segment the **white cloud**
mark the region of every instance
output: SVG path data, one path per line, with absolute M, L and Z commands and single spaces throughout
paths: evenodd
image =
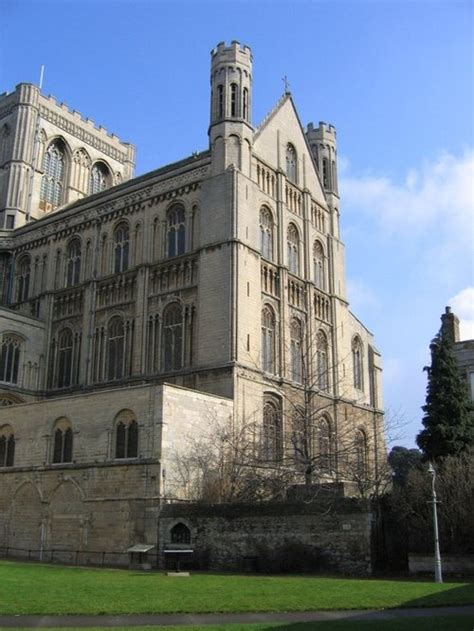
M 453 312 L 457 315 L 460 320 L 460 336 L 462 340 L 474 339 L 474 287 L 470 286 L 463 289 L 448 301 L 448 303 L 451 307 Z
M 369 175 L 356 176 L 349 173 L 350 169 L 346 164 L 341 178 L 340 187 L 349 210 L 369 217 L 391 232 L 417 233 L 436 226 L 459 239 L 471 241 L 473 226 L 474 198 L 474 150 L 467 150 L 461 157 L 446 153 L 442 154 L 434 161 L 424 164 L 421 168 L 409 170 L 402 184 L 398 184 L 388 177 Z

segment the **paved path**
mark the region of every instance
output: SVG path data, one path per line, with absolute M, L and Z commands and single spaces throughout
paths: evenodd
M 382 610 L 317 611 L 312 612 L 270 613 L 203 614 L 151 614 L 87 616 L 83 615 L 47 616 L 0 616 L 0 628 L 12 628 L 19 627 L 26 628 L 69 627 L 101 627 L 105 628 L 127 626 L 142 626 L 201 625 L 241 623 L 293 623 L 302 622 L 343 620 L 347 621 L 364 620 L 388 620 L 406 618 L 435 617 L 439 616 L 462 615 L 472 616 L 474 627 L 474 605 L 472 606 L 421 608 L 405 608 Z

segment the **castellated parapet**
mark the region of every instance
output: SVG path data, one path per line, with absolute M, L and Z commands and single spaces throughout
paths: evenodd
M 220 42 L 216 47 L 211 50 L 211 61 L 212 65 L 210 69 L 214 70 L 217 65 L 221 63 L 237 63 L 248 66 L 251 70 L 253 58 L 250 47 L 246 45 L 241 45 L 239 41 L 233 40 L 229 46 L 226 46 L 225 42 Z

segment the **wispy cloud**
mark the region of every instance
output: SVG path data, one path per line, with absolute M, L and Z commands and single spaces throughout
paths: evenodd
M 453 311 L 460 318 L 460 335 L 462 340 L 474 339 L 474 287 L 469 286 L 459 292 L 448 301 Z
M 462 156 L 456 156 L 445 152 L 436 159 L 408 172 L 401 183 L 396 183 L 392 178 L 370 174 L 356 175 L 350 173 L 350 165 L 345 161 L 340 183 L 343 199 L 350 200 L 349 212 L 360 214 L 372 219 L 386 231 L 407 234 L 408 230 L 414 236 L 430 227 L 436 227 L 460 238 L 472 238 L 474 199 L 474 150 L 466 150 Z

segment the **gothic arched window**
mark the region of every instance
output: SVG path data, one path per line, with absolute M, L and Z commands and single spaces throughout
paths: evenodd
M 365 433 L 362 429 L 357 429 L 355 435 L 354 439 L 355 465 L 356 474 L 362 477 L 366 475 L 367 471 L 368 456 L 367 441 L 367 437 Z
M 299 236 L 297 228 L 294 224 L 289 224 L 287 232 L 287 251 L 288 265 L 289 271 L 295 274 L 299 274 Z
M 72 463 L 73 441 L 73 434 L 71 424 L 68 419 L 63 418 L 56 422 L 53 436 L 54 436 L 53 452 L 52 463 Z
M 262 330 L 262 369 L 266 372 L 274 374 L 275 372 L 275 348 L 276 344 L 275 333 L 275 316 L 273 310 L 267 306 L 262 310 L 262 320 L 261 324 Z
M 17 280 L 17 302 L 22 302 L 27 300 L 29 296 L 30 282 L 31 268 L 31 264 L 30 257 L 26 255 L 20 259 L 18 263 Z
M 121 459 L 124 458 L 136 458 L 138 455 L 138 425 L 134 415 L 130 410 L 123 410 L 116 416 L 115 423 L 115 458 Z
M 223 85 L 218 85 L 217 88 L 217 114 L 218 118 L 223 118 L 224 114 L 224 92 Z
M 363 390 L 363 353 L 362 344 L 360 339 L 357 335 L 353 340 L 352 345 L 353 374 L 353 381 L 354 387 L 359 390 Z
M 295 318 L 293 318 L 290 325 L 290 354 L 291 364 L 290 368 L 291 374 L 291 379 L 298 384 L 302 382 L 303 371 L 302 342 L 302 327 L 300 322 Z
M 125 347 L 125 332 L 123 319 L 119 316 L 115 316 L 109 321 L 107 336 L 107 380 L 114 380 L 121 379 L 124 375 L 124 367 L 125 355 L 124 351 Z
M 313 259 L 314 277 L 314 281 L 316 285 L 319 289 L 325 290 L 325 266 L 324 251 L 322 246 L 319 241 L 315 241 L 313 248 Z
M 327 391 L 329 386 L 328 347 L 328 343 L 326 335 L 323 331 L 319 331 L 316 338 L 316 369 L 317 385 L 320 390 Z
M 125 222 L 118 225 L 114 233 L 114 273 L 120 273 L 126 271 L 129 265 L 129 244 L 130 240 L 129 227 Z
M 105 190 L 110 184 L 110 178 L 111 180 L 110 172 L 106 165 L 102 162 L 98 162 L 93 165 L 91 170 L 89 186 L 89 194 L 93 194 L 98 193 Z
M 323 187 L 325 188 L 329 188 L 330 184 L 330 177 L 329 166 L 327 158 L 323 158 L 322 162 L 323 168 Z
M 75 238 L 69 242 L 66 252 L 66 287 L 70 287 L 78 284 L 80 279 L 81 259 L 81 245 L 79 239 Z
M 15 441 L 13 429 L 10 425 L 5 425 L 0 428 L 0 467 L 9 467 L 14 465 Z
M 274 226 L 272 214 L 268 208 L 264 206 L 260 212 L 260 244 L 262 256 L 269 260 L 273 260 L 273 238 Z
M 183 254 L 185 251 L 185 236 L 186 232 L 185 219 L 185 211 L 183 207 L 178 205 L 170 209 L 167 216 L 168 224 L 167 235 L 168 239 L 168 257 L 171 257 Z
M 232 83 L 230 87 L 231 89 L 231 110 L 230 114 L 233 118 L 234 117 L 238 116 L 238 88 L 237 84 L 233 83 Z
M 0 381 L 11 383 L 18 383 L 18 379 L 20 362 L 20 353 L 23 340 L 13 335 L 7 334 L 3 336 L 0 346 Z
M 71 329 L 67 328 L 61 331 L 58 337 L 57 376 L 57 388 L 69 387 L 72 382 L 72 369 L 73 347 L 73 335 Z
M 297 155 L 294 146 L 289 142 L 286 149 L 286 175 L 288 179 L 292 182 L 297 183 Z
M 249 111 L 248 94 L 248 90 L 247 88 L 243 88 L 242 101 L 243 99 L 242 108 L 242 115 L 245 121 L 249 119 Z
M 319 420 L 318 427 L 317 446 L 320 466 L 322 470 L 329 470 L 332 465 L 332 447 L 331 424 L 329 420 L 325 416 Z
M 163 339 L 162 343 L 163 355 L 163 368 L 164 372 L 181 369 L 183 360 L 182 356 L 183 344 L 183 324 L 182 309 L 179 304 L 175 303 L 168 306 L 165 310 L 163 316 Z
M 279 401 L 273 397 L 264 401 L 263 416 L 261 447 L 262 458 L 269 460 L 278 460 L 282 455 L 282 440 L 281 417 L 281 406 Z
M 57 140 L 49 145 L 44 154 L 43 161 L 43 173 L 40 192 L 40 199 L 49 203 L 54 207 L 58 206 L 63 202 L 66 156 L 64 144 L 61 140 Z

